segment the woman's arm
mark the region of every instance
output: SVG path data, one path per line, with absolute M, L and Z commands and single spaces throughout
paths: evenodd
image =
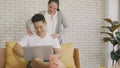
M 26 23 L 26 28 L 27 30 L 30 29 L 30 26 L 32 23 L 31 19 L 28 19 Z
M 29 19 L 26 23 L 26 29 L 28 34 L 31 35 L 32 35 L 32 31 L 30 27 L 30 26 L 32 23 L 31 19 Z
M 63 14 L 61 13 L 63 12 L 60 12 L 61 16 L 61 24 L 63 25 L 63 29 L 60 33 L 60 35 L 65 33 L 68 29 L 69 27 L 65 18 Z

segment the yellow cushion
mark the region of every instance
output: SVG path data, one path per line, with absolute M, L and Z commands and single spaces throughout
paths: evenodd
M 26 63 L 23 58 L 22 58 L 18 56 L 14 53 L 12 48 L 13 48 L 16 43 L 17 42 L 6 42 L 6 63 L 5 68 L 26 68 Z
M 61 60 L 63 63 L 64 64 L 65 64 L 67 68 L 76 68 L 74 61 L 73 54 L 74 48 L 74 44 L 72 43 L 65 43 L 61 44 L 63 54 Z

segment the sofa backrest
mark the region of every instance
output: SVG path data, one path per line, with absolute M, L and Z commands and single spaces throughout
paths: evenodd
M 6 56 L 5 52 L 5 48 L 0 48 L 0 68 L 5 68 L 5 54 Z

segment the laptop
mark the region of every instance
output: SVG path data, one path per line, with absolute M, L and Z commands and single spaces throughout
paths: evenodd
M 23 47 L 24 51 L 24 58 L 26 61 L 30 61 L 35 58 L 40 58 L 45 61 L 50 60 L 48 59 L 49 55 L 52 55 L 53 53 L 53 47 L 49 45 L 47 46 L 43 46 L 45 45 L 41 46 L 35 46 L 27 47 Z

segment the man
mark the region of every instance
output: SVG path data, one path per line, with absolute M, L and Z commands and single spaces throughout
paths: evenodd
M 22 39 L 21 41 L 17 43 L 13 49 L 16 54 L 22 57 L 23 57 L 23 52 L 21 51 L 21 47 L 32 46 L 48 45 L 52 45 L 55 54 L 49 56 L 49 64 L 48 62 L 44 62 L 42 59 L 38 58 L 34 58 L 31 62 L 31 64 L 30 64 L 32 68 L 65 68 L 65 66 L 58 60 L 60 59 L 62 54 L 61 49 L 59 42 L 57 38 L 53 39 L 50 35 L 46 33 L 46 24 L 47 24 L 43 15 L 41 14 L 35 14 L 32 18 L 32 22 L 34 26 L 34 28 L 36 32 L 37 33 L 31 36 L 27 35 L 23 38 Z

